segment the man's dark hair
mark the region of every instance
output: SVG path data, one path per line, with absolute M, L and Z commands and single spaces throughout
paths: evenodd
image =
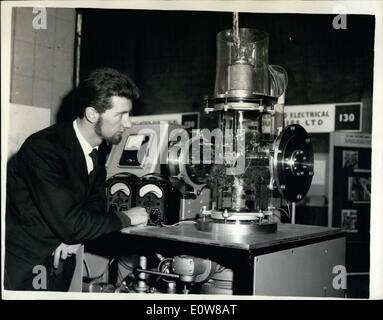
M 111 68 L 102 68 L 91 71 L 80 83 L 76 91 L 76 101 L 77 115 L 82 118 L 87 107 L 92 107 L 102 114 L 106 110 L 111 108 L 110 99 L 113 96 L 125 97 L 133 101 L 139 98 L 140 94 L 137 87 L 129 76 Z

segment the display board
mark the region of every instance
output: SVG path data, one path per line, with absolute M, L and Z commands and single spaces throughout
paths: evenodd
M 200 114 L 197 112 L 190 112 L 186 113 L 181 113 L 163 114 L 159 114 L 139 116 L 135 116 L 131 117 L 132 125 L 143 124 L 158 124 L 161 122 L 166 122 L 170 124 L 178 124 L 183 126 L 187 129 L 198 129 L 200 124 Z
M 36 132 L 49 126 L 50 124 L 51 110 L 46 108 L 25 105 L 15 104 L 11 103 L 9 107 L 9 120 L 7 124 L 8 128 L 8 159 L 16 153 L 28 136 Z
M 284 109 L 285 121 L 285 125 L 296 124 L 300 124 L 310 133 L 327 133 L 336 131 L 361 132 L 362 116 L 362 102 L 356 102 L 354 103 L 317 104 L 307 105 L 286 105 Z
M 339 132 L 335 132 L 331 136 L 332 143 L 330 147 L 333 154 L 333 172 L 331 184 L 332 186 L 332 198 L 330 202 L 331 218 L 332 226 L 340 228 L 348 232 L 347 243 L 347 258 L 348 272 L 369 272 L 370 222 L 371 177 L 371 135 L 367 134 L 363 134 Z

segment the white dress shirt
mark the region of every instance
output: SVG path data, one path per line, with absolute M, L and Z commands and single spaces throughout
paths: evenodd
M 80 144 L 83 151 L 86 162 L 88 174 L 93 170 L 93 163 L 92 159 L 89 154 L 93 151 L 93 150 L 92 146 L 88 143 L 81 133 L 78 127 L 76 119 L 75 121 L 74 119 L 73 124 L 74 130 L 77 138 Z M 94 148 L 98 149 L 98 146 Z

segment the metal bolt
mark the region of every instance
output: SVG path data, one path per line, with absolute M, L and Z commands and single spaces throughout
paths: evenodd
M 280 187 L 283 191 L 286 187 L 285 185 L 281 185 Z
M 297 194 L 296 198 L 299 200 L 302 199 L 302 195 L 301 194 Z

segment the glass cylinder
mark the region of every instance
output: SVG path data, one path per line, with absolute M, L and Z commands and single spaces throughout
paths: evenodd
M 226 112 L 219 117 L 219 127 L 223 134 L 223 139 L 222 153 L 225 157 L 222 165 L 214 165 L 209 176 L 209 181 L 213 194 L 213 201 L 215 204 L 215 210 L 220 211 L 228 210 L 230 212 L 258 212 L 266 209 L 272 205 L 273 191 L 269 188 L 271 176 L 270 173 L 270 152 L 274 140 L 276 136 L 275 132 L 271 130 L 264 132 L 264 128 L 270 126 L 270 122 L 274 119 L 258 113 L 241 111 L 235 111 L 231 112 Z
M 267 33 L 255 29 L 243 28 L 239 28 L 237 36 L 231 29 L 222 31 L 217 34 L 217 51 L 216 68 L 215 97 L 221 97 L 225 95 L 241 97 L 253 94 L 269 95 L 268 51 L 269 45 L 269 37 Z

